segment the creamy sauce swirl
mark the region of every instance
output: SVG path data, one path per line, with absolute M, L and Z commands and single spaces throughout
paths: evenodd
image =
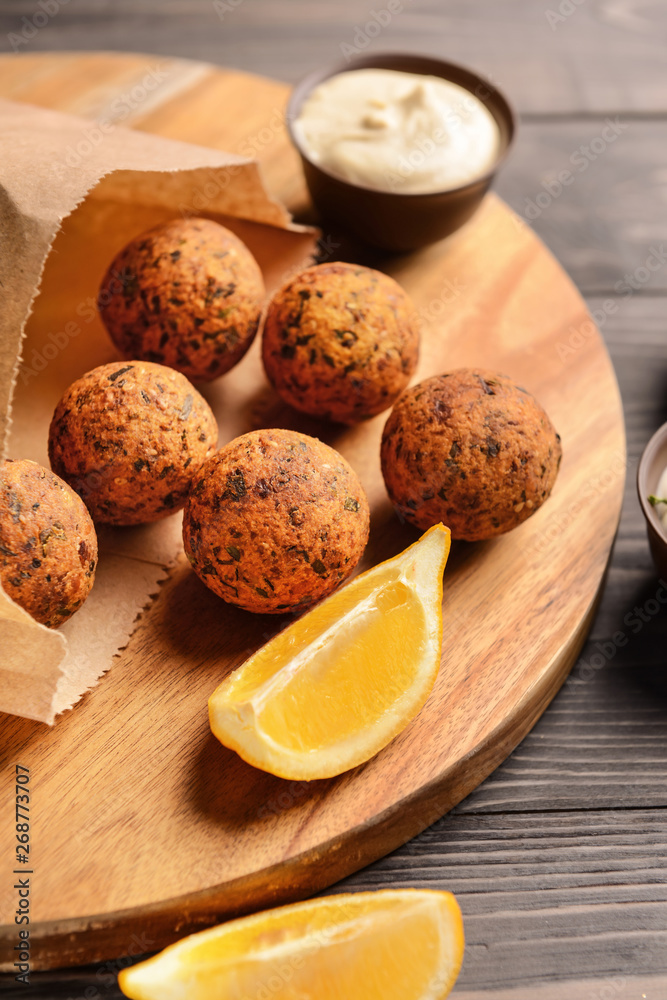
M 341 73 L 324 81 L 311 92 L 294 123 L 294 130 L 299 142 L 309 158 L 328 172 L 353 183 L 378 190 L 412 194 L 439 192 L 464 185 L 482 176 L 493 166 L 499 152 L 500 134 L 496 121 L 482 101 L 468 90 L 441 78 L 381 69 L 363 69 Z

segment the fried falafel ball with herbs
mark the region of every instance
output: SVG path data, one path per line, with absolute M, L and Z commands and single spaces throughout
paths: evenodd
M 560 439 L 545 411 L 532 395 L 504 375 L 482 369 L 464 368 L 425 380 L 404 392 L 386 422 L 382 438 L 381 453 L 382 472 L 391 501 L 406 520 L 422 530 L 441 520 L 451 528 L 453 538 L 473 541 L 485 539 L 507 532 L 529 518 L 548 498 L 556 478 L 562 454 Z
M 283 400 L 299 411 L 351 425 L 387 409 L 406 387 L 418 363 L 419 335 L 415 309 L 405 291 L 391 277 L 367 267 L 337 262 L 312 266 L 290 279 L 273 297 L 268 307 L 262 335 L 263 361 L 267 376 Z
M 40 623 L 52 628 L 58 627 L 80 608 L 93 586 L 98 554 L 97 537 L 91 517 L 83 501 L 65 482 L 52 472 L 29 460 L 5 460 L 0 465 L 0 578 L 4 592 Z
M 139 361 L 103 365 L 85 374 L 70 386 L 56 407 L 49 431 L 49 455 L 52 467 L 84 500 L 95 522 L 117 525 L 137 525 L 166 517 L 183 506 L 193 477 L 217 444 L 217 423 L 208 403 L 182 374 L 164 366 Z
M 227 444 L 200 469 L 185 507 L 183 529 L 185 551 L 196 573 L 212 591 L 228 602 L 254 612 L 281 613 L 301 609 L 327 596 L 350 575 L 363 553 L 369 534 L 369 510 L 366 495 L 354 471 L 339 453 L 317 439 L 291 430 L 268 429 L 249 432 Z
M 137 358 L 170 366 L 195 380 L 211 380 L 228 371 L 243 357 L 257 332 L 265 294 L 262 274 L 256 261 L 244 243 L 226 228 L 211 220 L 195 218 L 176 220 L 162 224 L 135 238 L 116 256 L 102 282 L 98 296 L 98 305 L 102 319 L 114 343 L 126 358 Z

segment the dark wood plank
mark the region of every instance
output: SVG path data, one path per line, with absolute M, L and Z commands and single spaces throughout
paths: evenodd
M 666 997 L 667 693 L 664 680 L 665 614 L 654 614 L 637 630 L 623 621 L 658 591 L 633 486 L 637 459 L 651 432 L 667 418 L 664 300 L 667 270 L 661 267 L 630 298 L 615 297 L 616 313 L 602 308 L 615 284 L 644 263 L 666 232 L 664 174 L 665 123 L 653 119 L 667 112 L 664 60 L 667 8 L 658 4 L 586 2 L 551 31 L 544 6 L 525 0 L 492 4 L 483 0 L 452 0 L 447 4 L 405 1 L 405 11 L 368 48 L 419 48 L 468 63 L 493 76 L 515 101 L 526 118 L 513 157 L 500 178 L 499 191 L 522 215 L 555 171 L 570 170 L 575 178 L 531 223 L 583 289 L 605 293 L 590 299 L 615 362 L 625 406 L 628 440 L 626 502 L 604 598 L 573 678 L 537 726 L 507 762 L 455 811 L 398 851 L 335 887 L 336 891 L 404 884 L 454 889 L 462 902 L 469 945 L 463 973 L 454 995 L 464 1000 L 565 1000 L 651 998 Z M 315 65 L 335 59 L 368 17 L 369 4 L 349 0 L 333 3 L 246 1 L 219 19 L 209 0 L 117 0 L 112 6 L 79 0 L 60 11 L 22 50 L 85 48 L 136 49 L 200 58 L 292 81 Z M 30 995 L 37 997 L 119 997 L 112 964 L 33 977 Z M 629 125 L 585 171 L 579 171 L 569 158 L 599 135 L 608 114 Z M 0 14 L 0 48 L 11 50 L 8 37 L 35 8 L 17 0 L 5 3 Z M 589 677 L 584 665 L 619 629 L 628 632 L 628 642 Z M 10 998 L 26 992 L 10 986 L 2 992 Z M 127 942 L 132 954 L 150 942 Z
M 561 536 L 548 541 L 549 562 L 533 558 L 526 566 L 519 532 L 506 539 L 477 564 L 474 579 L 449 571 L 447 606 L 450 615 L 445 642 L 450 658 L 439 688 L 410 732 L 419 734 L 408 808 L 396 809 L 396 796 L 412 775 L 404 739 L 392 745 L 397 766 L 387 777 L 387 797 L 376 777 L 373 790 L 365 780 L 375 773 L 375 760 L 363 772 L 364 786 L 347 793 L 347 810 L 335 789 L 327 787 L 324 811 L 309 797 L 266 821 L 256 822 L 252 800 L 260 804 L 274 793 L 255 786 L 260 774 L 221 763 L 227 785 L 205 781 L 197 793 L 198 775 L 218 766 L 198 739 L 210 676 L 224 669 L 230 640 L 235 665 L 250 641 L 242 622 L 223 621 L 223 639 L 206 650 L 196 644 L 203 631 L 201 600 L 191 621 L 183 611 L 175 648 L 172 626 L 175 606 L 188 604 L 180 572 L 163 590 L 153 609 L 146 612 L 114 671 L 50 732 L 33 742 L 30 768 L 46 775 L 40 796 L 47 811 L 32 833 L 43 866 L 33 912 L 32 960 L 43 966 L 116 955 L 131 932 L 150 923 L 156 943 L 166 944 L 175 921 L 184 933 L 183 907 L 196 919 L 230 916 L 252 905 L 261 907 L 319 889 L 392 848 L 430 821 L 434 801 L 442 811 L 478 783 L 524 734 L 550 700 L 571 664 L 565 642 L 577 647 L 568 601 L 582 637 L 615 527 L 615 516 L 601 533 L 588 521 L 569 521 L 564 534 L 577 558 L 572 562 Z M 562 331 L 585 317 L 582 301 L 529 231 L 518 231 L 508 210 L 492 198 L 466 234 L 415 259 L 385 263 L 425 307 L 441 295 L 443 274 L 457 275 L 470 294 L 458 303 L 465 319 L 465 350 L 452 342 L 445 352 L 439 330 L 424 323 L 425 355 L 430 331 L 433 369 L 490 356 L 489 315 L 505 333 L 493 356 L 504 359 L 534 387 L 555 418 L 569 454 L 559 479 L 559 496 L 549 502 L 553 517 L 578 499 L 580 478 L 595 469 L 600 477 L 623 445 L 614 381 L 598 337 L 575 356 L 569 369 L 584 387 L 576 408 L 563 402 L 565 382 L 554 381 L 551 359 Z M 220 73 L 229 139 L 246 129 L 245 103 L 272 110 L 277 84 Z M 53 60 L 68 68 L 65 102 L 92 84 L 96 96 L 109 80 L 107 65 L 134 65 L 135 59 L 86 56 L 78 81 L 67 58 Z M 144 843 L 152 863 L 141 865 L 116 834 L 132 815 L 139 794 L 152 830 Z M 221 105 L 220 92 L 209 88 L 188 103 L 193 139 L 207 141 Z M 131 729 L 135 753 L 145 752 L 144 784 L 120 787 L 115 747 Z M 89 239 L 82 239 L 80 260 L 71 247 L 60 286 L 70 280 L 73 260 L 78 278 L 99 281 Z M 190 669 L 204 691 L 195 726 L 176 676 Z M 447 757 L 441 767 L 451 793 L 444 797 L 426 760 L 451 744 L 465 774 Z M 66 795 L 68 768 L 77 788 L 84 773 L 93 792 L 78 823 L 76 802 Z M 220 417 L 223 437 L 245 428 L 223 421 L 247 410 L 234 405 L 228 389 Z M 162 706 L 141 728 L 141 740 L 136 734 L 136 707 Z M 256 385 L 255 372 L 233 379 L 236 394 Z M 228 809 L 229 792 L 238 777 L 240 812 Z M 203 633 L 213 638 L 222 624 L 218 607 Z M 532 521 L 521 534 L 524 546 L 543 537 L 542 529 L 531 532 Z M 391 816 L 394 836 L 388 840 L 373 827 L 375 814 L 389 830 Z M 521 702 L 521 719 L 509 717 L 504 698 Z M 368 486 L 386 507 L 386 492 L 377 476 Z M 266 895 L 259 895 L 267 880 L 251 873 L 274 865 Z M 367 468 L 377 459 L 377 442 L 367 439 Z M 446 692 L 445 715 L 435 718 L 438 690 Z M 174 850 L 187 841 L 188 854 L 174 867 Z M 605 408 L 599 407 L 594 383 L 606 386 Z M 169 747 L 165 758 L 164 710 L 170 715 Z M 105 914 L 130 907 L 136 912 L 126 920 Z M 50 933 L 43 920 L 73 921 Z M 88 877 L 77 884 L 70 874 L 83 864 Z M 165 897 L 187 897 L 162 914 Z M 95 878 L 101 859 L 113 878 Z M 500 751 L 495 759 L 485 741 L 487 731 Z M 80 760 L 72 748 L 71 725 L 76 726 Z M 345 834 L 345 821 L 357 832 L 357 845 Z M 24 727 L 14 725 L 17 747 L 25 738 Z M 428 784 L 428 795 L 418 809 L 418 789 Z M 71 837 L 76 826 L 87 831 L 82 843 Z M 224 858 L 224 867 L 206 865 L 216 853 Z M 526 643 L 536 647 L 536 656 L 524 662 Z M 159 777 L 149 766 L 159 747 Z M 316 878 L 306 862 L 307 851 L 319 870 Z M 275 144 L 272 159 L 291 156 Z M 160 660 L 162 689 L 152 668 Z M 554 593 L 563 576 L 572 586 Z M 135 911 L 154 901 L 153 914 Z M 57 100 L 58 88 L 54 77 L 49 95 Z M 532 366 L 543 364 L 543 384 Z M 131 676 L 131 698 L 121 690 Z M 558 636 L 558 647 L 548 645 L 551 632 Z M 548 662 L 550 677 L 536 676 Z M 520 308 L 525 299 L 531 309 L 527 318 Z M 184 801 L 183 786 L 197 792 Z M 11 948 L 15 937 L 5 932 L 4 941 Z M 192 899 L 192 888 L 210 890 Z M 541 587 L 552 592 L 535 602 Z M 476 701 L 465 713 L 468 692 Z M 486 664 L 489 676 L 474 680 Z M 4 60 L 17 69 L 22 59 Z M 423 737 L 430 716 L 433 732 Z M 512 623 L 508 599 L 517 612 Z M 550 325 L 543 325 L 545 302 Z M 492 702 L 483 695 L 495 687 Z M 177 121 L 185 108 L 177 102 Z M 608 503 L 615 503 L 607 483 Z
M 332 892 L 402 885 L 441 887 L 455 891 L 463 906 L 469 948 L 457 992 L 464 998 L 486 990 L 491 1000 L 497 990 L 534 989 L 529 1000 L 540 1000 L 537 983 L 562 984 L 568 1000 L 595 996 L 593 985 L 577 986 L 579 980 L 595 973 L 600 988 L 624 980 L 613 997 L 641 997 L 634 976 L 665 974 L 667 914 L 667 694 L 658 684 L 664 675 L 665 615 L 654 616 L 635 634 L 622 620 L 656 584 L 634 491 L 634 467 L 644 441 L 665 415 L 661 361 L 664 357 L 664 302 L 638 295 L 624 301 L 601 327 L 617 367 L 628 420 L 629 476 L 626 506 L 605 595 L 588 643 L 572 678 L 529 736 L 501 768 L 455 810 L 393 854 L 337 885 Z M 60 998 L 84 996 L 86 986 L 109 998 L 120 996 L 111 984 L 112 968 L 106 965 L 34 977 L 34 996 Z M 619 627 L 627 629 L 629 640 L 604 667 L 589 674 L 583 669 L 599 643 L 607 643 Z M 593 297 L 588 306 L 597 311 L 604 300 Z M 136 951 L 143 942 L 128 942 L 128 951 Z
M 96 48 L 165 53 L 199 59 L 292 81 L 315 67 L 340 60 L 353 51 L 413 50 L 430 53 L 474 66 L 504 86 L 522 112 L 535 114 L 592 111 L 667 112 L 667 83 L 664 73 L 664 47 L 667 34 L 667 8 L 660 3 L 592 2 L 570 4 L 570 16 L 559 14 L 560 0 L 536 4 L 533 0 L 494 3 L 484 0 L 403 0 L 402 9 L 387 20 L 386 1 L 346 0 L 312 3 L 307 0 L 231 2 L 206 0 L 116 0 L 102 5 L 94 0 L 77 0 L 61 7 L 58 13 L 36 31 L 31 22 L 38 7 L 19 0 L 6 0 L 0 13 L 0 47 L 4 50 L 35 51 Z M 376 31 L 374 9 L 385 24 Z
M 447 888 L 458 894 L 465 916 L 468 947 L 463 973 L 453 995 L 476 996 L 475 990 L 515 997 L 515 989 L 527 988 L 526 996 L 540 1000 L 529 985 L 564 983 L 563 997 L 597 997 L 606 985 L 614 997 L 642 997 L 637 975 L 667 973 L 667 677 L 664 654 L 667 626 L 666 604 L 658 612 L 652 602 L 660 587 L 650 559 L 634 484 L 638 456 L 653 429 L 666 419 L 664 299 L 638 295 L 623 300 L 601 326 L 619 376 L 628 424 L 628 478 L 625 507 L 604 596 L 589 639 L 568 682 L 531 733 L 499 769 L 454 810 L 400 850 L 337 885 L 333 891 L 358 890 L 392 884 Z M 595 971 L 597 985 L 577 986 L 578 981 Z M 648 997 L 667 995 L 664 979 Z M 600 311 L 605 300 L 591 297 L 588 307 Z M 613 640 L 620 630 L 628 636 L 624 646 Z
M 577 121 L 523 124 L 510 160 L 498 178 L 497 190 L 511 206 L 543 238 L 584 293 L 615 290 L 624 296 L 636 291 L 648 294 L 667 291 L 667 206 L 663 150 L 667 142 L 667 122 L 638 121 L 618 114 Z
M 667 814 L 663 811 L 623 810 L 536 815 L 493 815 L 450 814 L 404 848 L 337 885 L 334 892 L 405 885 L 454 891 L 462 907 L 466 932 L 466 959 L 454 994 L 472 989 L 518 988 L 587 977 L 593 969 L 602 978 L 667 973 Z
M 608 314 L 601 327 L 617 371 L 626 415 L 628 459 L 624 508 L 605 592 L 588 640 L 566 684 L 538 724 L 507 761 L 457 808 L 461 812 L 515 811 L 563 809 L 667 807 L 667 674 L 664 651 L 667 641 L 667 588 L 660 583 L 650 558 L 643 519 L 636 495 L 635 478 L 640 452 L 655 429 L 667 419 L 667 366 L 665 362 L 665 300 L 639 295 L 617 301 L 618 311 Z M 605 298 L 589 298 L 589 309 L 602 315 Z M 592 509 L 587 515 L 604 518 L 604 511 Z
M 453 995 L 458 1000 L 613 1000 L 637 1000 L 637 998 L 661 998 L 667 995 L 667 976 L 661 975 L 657 976 L 643 975 L 629 977 L 623 974 L 617 974 L 603 979 L 586 977 L 585 979 L 558 981 L 553 978 L 550 982 L 525 988 L 475 989 L 455 989 Z
M 622 59 L 614 47 L 604 48 L 605 33 L 589 25 L 593 10 L 603 19 L 602 6 L 609 12 L 613 5 L 583 5 L 560 27 L 537 42 L 528 31 L 538 9 L 525 3 L 489 5 L 477 0 L 469 5 L 451 4 L 446 17 L 422 2 L 404 8 L 405 25 L 421 24 L 428 33 L 423 47 L 433 50 L 434 38 L 443 40 L 437 47 L 446 55 L 446 43 L 452 46 L 454 57 L 490 72 L 507 90 L 527 116 L 510 159 L 498 177 L 497 190 L 546 242 L 584 292 L 630 290 L 630 282 L 645 294 L 667 291 L 667 204 L 662 150 L 667 142 L 667 120 L 642 120 L 642 114 L 654 107 L 642 90 L 642 105 L 617 90 L 605 102 L 588 102 L 580 91 L 570 105 L 570 117 L 550 117 L 557 108 L 543 86 L 551 86 L 566 65 L 588 85 L 607 79 L 620 88 L 620 76 L 639 86 L 650 80 L 650 95 L 660 94 L 667 76 L 660 71 L 651 52 L 661 34 L 660 18 L 667 22 L 667 6 L 651 6 L 655 31 L 620 33 L 616 43 L 625 45 Z M 360 4 L 267 4 L 267 0 L 245 1 L 219 20 L 209 0 L 136 4 L 92 5 L 90 0 L 80 0 L 63 7 L 22 49 L 107 47 L 205 55 L 214 61 L 294 79 L 307 69 L 337 55 L 339 33 L 353 32 Z M 6 4 L 0 17 L 0 48 L 11 48 L 9 36 L 20 24 L 24 6 Z M 188 39 L 213 48 L 214 52 L 190 52 Z M 569 39 L 566 49 L 556 57 L 548 46 Z M 638 37 L 651 51 L 634 51 Z M 261 43 L 267 46 L 262 58 L 252 52 Z M 477 35 L 494 42 L 487 52 Z M 400 36 L 406 46 L 412 37 L 407 29 Z M 558 97 L 565 92 L 562 79 L 556 86 Z M 503 71 L 489 60 L 502 60 Z M 520 41 L 523 58 L 514 50 Z M 322 46 L 335 50 L 328 57 Z M 582 60 L 575 73 L 573 60 Z M 534 58 L 541 66 L 530 69 Z
M 555 812 L 542 815 L 475 815 L 456 812 L 444 818 L 400 850 L 335 886 L 330 893 L 406 886 L 448 890 L 456 893 L 464 914 L 467 945 L 463 970 L 453 996 L 473 990 L 498 990 L 525 988 L 545 982 L 566 985 L 569 980 L 585 979 L 595 970 L 601 984 L 609 980 L 667 973 L 667 815 L 664 810 L 617 810 L 580 813 Z M 33 976 L 32 995 L 57 998 L 89 996 L 94 987 L 106 998 L 118 998 L 112 977 L 148 939 L 128 942 L 128 955 L 100 965 Z M 7 999 L 24 995 L 8 988 Z
M 636 491 L 636 472 L 642 450 L 656 429 L 667 420 L 667 368 L 665 351 L 667 326 L 664 298 L 640 292 L 630 297 L 611 299 L 618 308 L 613 313 L 608 311 L 610 299 L 606 297 L 589 297 L 587 301 L 598 322 L 614 364 L 623 400 L 627 445 L 627 468 L 624 506 L 604 599 L 593 632 L 597 637 L 612 634 L 625 613 L 634 606 L 633 593 L 654 587 L 656 576 L 649 552 L 644 521 L 638 502 Z M 575 338 L 583 331 L 574 331 Z
M 626 657 L 626 649 L 619 650 L 614 660 L 597 667 L 603 654 L 596 659 L 597 648 L 592 640 L 587 645 L 569 680 L 547 714 L 504 765 L 458 807 L 460 812 L 540 812 L 555 809 L 579 810 L 584 813 L 592 807 L 628 809 L 643 806 L 665 807 L 667 799 L 667 709 L 646 682 L 638 682 L 637 675 L 645 677 L 650 668 L 645 657 Z M 613 648 L 607 637 L 600 645 L 604 648 Z M 667 631 L 662 621 L 662 640 Z M 655 671 L 663 666 L 655 663 Z

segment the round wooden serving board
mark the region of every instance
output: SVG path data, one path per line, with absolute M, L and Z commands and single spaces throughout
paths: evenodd
M 577 657 L 596 606 L 620 513 L 626 459 L 621 401 L 610 359 L 577 291 L 535 235 L 494 196 L 456 237 L 411 256 L 376 258 L 335 238 L 335 255 L 376 265 L 393 275 L 413 297 L 423 317 L 423 347 L 418 379 L 462 365 L 481 365 L 507 372 L 541 400 L 562 436 L 564 459 L 551 499 L 534 517 L 505 537 L 483 544 L 455 544 L 445 576 L 443 661 L 434 691 L 418 718 L 375 759 L 336 779 L 306 783 L 287 782 L 253 769 L 213 739 L 207 724 L 206 699 L 224 676 L 281 623 L 226 606 L 202 586 L 187 565 L 178 565 L 105 678 L 52 727 L 5 715 L 0 722 L 4 772 L 12 782 L 16 761 L 32 769 L 32 968 L 50 968 L 157 949 L 185 933 L 231 916 L 311 895 L 399 846 L 453 807 L 505 759 L 548 706 Z M 0 95 L 93 117 L 158 66 L 162 82 L 123 124 L 171 137 L 241 153 L 255 147 L 270 190 L 302 214 L 307 205 L 300 169 L 280 122 L 288 87 L 271 81 L 180 60 L 100 53 L 6 57 L 0 60 Z M 364 567 L 395 554 L 418 535 L 396 519 L 384 491 L 379 468 L 379 439 L 386 414 L 349 431 L 308 423 L 285 411 L 282 418 L 338 447 L 361 475 L 372 507 L 372 531 Z M 239 399 L 268 394 L 255 347 L 227 380 Z M 12 913 L 4 906 L 0 959 L 9 970 L 17 936 Z M 219 413 L 222 442 L 239 423 L 226 422 L 224 410 Z

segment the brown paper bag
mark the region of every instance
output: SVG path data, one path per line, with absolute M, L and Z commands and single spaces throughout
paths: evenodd
M 97 289 L 108 264 L 129 239 L 155 224 L 173 217 L 200 215 L 226 224 L 244 240 L 260 263 L 269 290 L 291 269 L 309 262 L 314 245 L 314 231 L 293 225 L 286 210 L 266 193 L 256 161 L 118 128 L 99 138 L 95 124 L 70 116 L 0 99 L 0 439 L 2 457 L 29 458 L 48 467 L 47 438 L 52 411 L 67 385 L 86 371 L 119 357 L 100 322 L 95 305 Z M 114 656 L 127 641 L 139 613 L 156 594 L 182 549 L 179 514 L 143 528 L 99 530 L 100 560 L 93 591 L 81 610 L 56 632 L 38 624 L 0 590 L 0 710 L 52 724 L 57 714 L 72 706 L 111 665 Z M 221 393 L 207 393 L 215 411 Z

